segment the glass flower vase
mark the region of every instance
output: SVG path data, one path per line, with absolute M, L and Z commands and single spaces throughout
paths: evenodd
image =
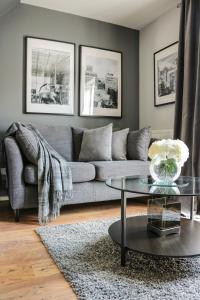
M 176 180 L 177 180 L 180 175 L 181 171 L 181 166 L 175 159 L 171 158 L 164 159 L 164 158 L 158 155 L 158 156 L 151 160 L 150 167 L 150 174 L 157 184 L 164 185 L 170 185 Z

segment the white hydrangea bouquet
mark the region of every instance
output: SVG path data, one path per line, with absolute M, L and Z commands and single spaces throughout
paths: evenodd
M 153 178 L 156 182 L 161 182 L 165 184 L 169 184 L 176 180 L 180 176 L 181 168 L 187 160 L 189 156 L 189 150 L 185 143 L 180 140 L 165 139 L 153 142 L 149 149 L 148 155 L 151 160 L 150 169 L 150 173 Z

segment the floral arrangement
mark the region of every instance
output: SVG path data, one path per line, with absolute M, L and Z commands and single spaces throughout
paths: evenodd
M 157 141 L 152 144 L 149 149 L 148 155 L 151 160 L 150 169 L 150 173 L 153 178 L 156 182 L 168 183 L 169 184 L 174 181 L 179 177 L 181 172 L 181 168 L 187 160 L 189 156 L 189 150 L 185 143 L 180 140 L 164 139 L 163 140 Z
M 166 160 L 167 159 L 173 159 L 182 166 L 184 165 L 184 164 L 187 160 L 189 156 L 189 150 L 185 143 L 180 140 L 164 139 L 159 141 L 153 142 L 149 149 L 148 155 L 150 159 L 154 159 L 154 158 L 159 155 L 162 159 Z

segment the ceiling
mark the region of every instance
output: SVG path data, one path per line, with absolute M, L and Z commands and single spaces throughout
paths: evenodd
M 161 15 L 171 9 L 177 6 L 178 0 L 100 0 L 102 1 L 96 0 L 20 0 L 21 3 L 42 7 L 50 9 L 69 13 L 82 16 L 123 26 L 136 29 L 140 29 L 153 21 Z M 9 9 L 9 5 L 15 5 L 19 0 L 0 0 L 0 17 L 1 15 L 1 8 L 4 12 Z

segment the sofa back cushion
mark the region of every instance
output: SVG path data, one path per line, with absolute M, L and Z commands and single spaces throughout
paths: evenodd
M 126 160 L 127 158 L 127 137 L 129 130 L 129 128 L 128 128 L 113 132 L 112 137 L 112 159 L 115 160 Z
M 75 161 L 79 161 L 79 156 L 81 148 L 81 147 L 83 136 L 84 131 L 87 130 L 86 128 L 72 127 L 73 143 L 74 160 Z
M 127 147 L 128 159 L 132 160 L 136 160 L 147 161 L 148 159 L 148 150 L 151 138 L 151 132 L 150 127 L 148 127 L 140 130 L 136 131 L 129 132 L 128 137 L 127 143 Z
M 84 131 L 82 140 L 81 149 L 79 156 L 79 161 L 107 161 L 112 160 L 112 124 L 108 125 L 100 128 L 87 130 Z
M 40 132 L 42 135 L 52 147 L 68 161 L 73 161 L 73 149 L 72 136 L 72 132 L 71 127 L 59 125 L 49 125 L 33 124 Z
M 112 134 L 112 160 L 126 160 L 127 158 L 127 137 L 129 130 L 127 127 L 126 129 L 115 131 Z M 79 161 L 79 154 L 80 154 L 83 137 L 84 131 L 89 130 L 86 128 L 73 127 L 72 129 L 73 137 L 74 161 Z

